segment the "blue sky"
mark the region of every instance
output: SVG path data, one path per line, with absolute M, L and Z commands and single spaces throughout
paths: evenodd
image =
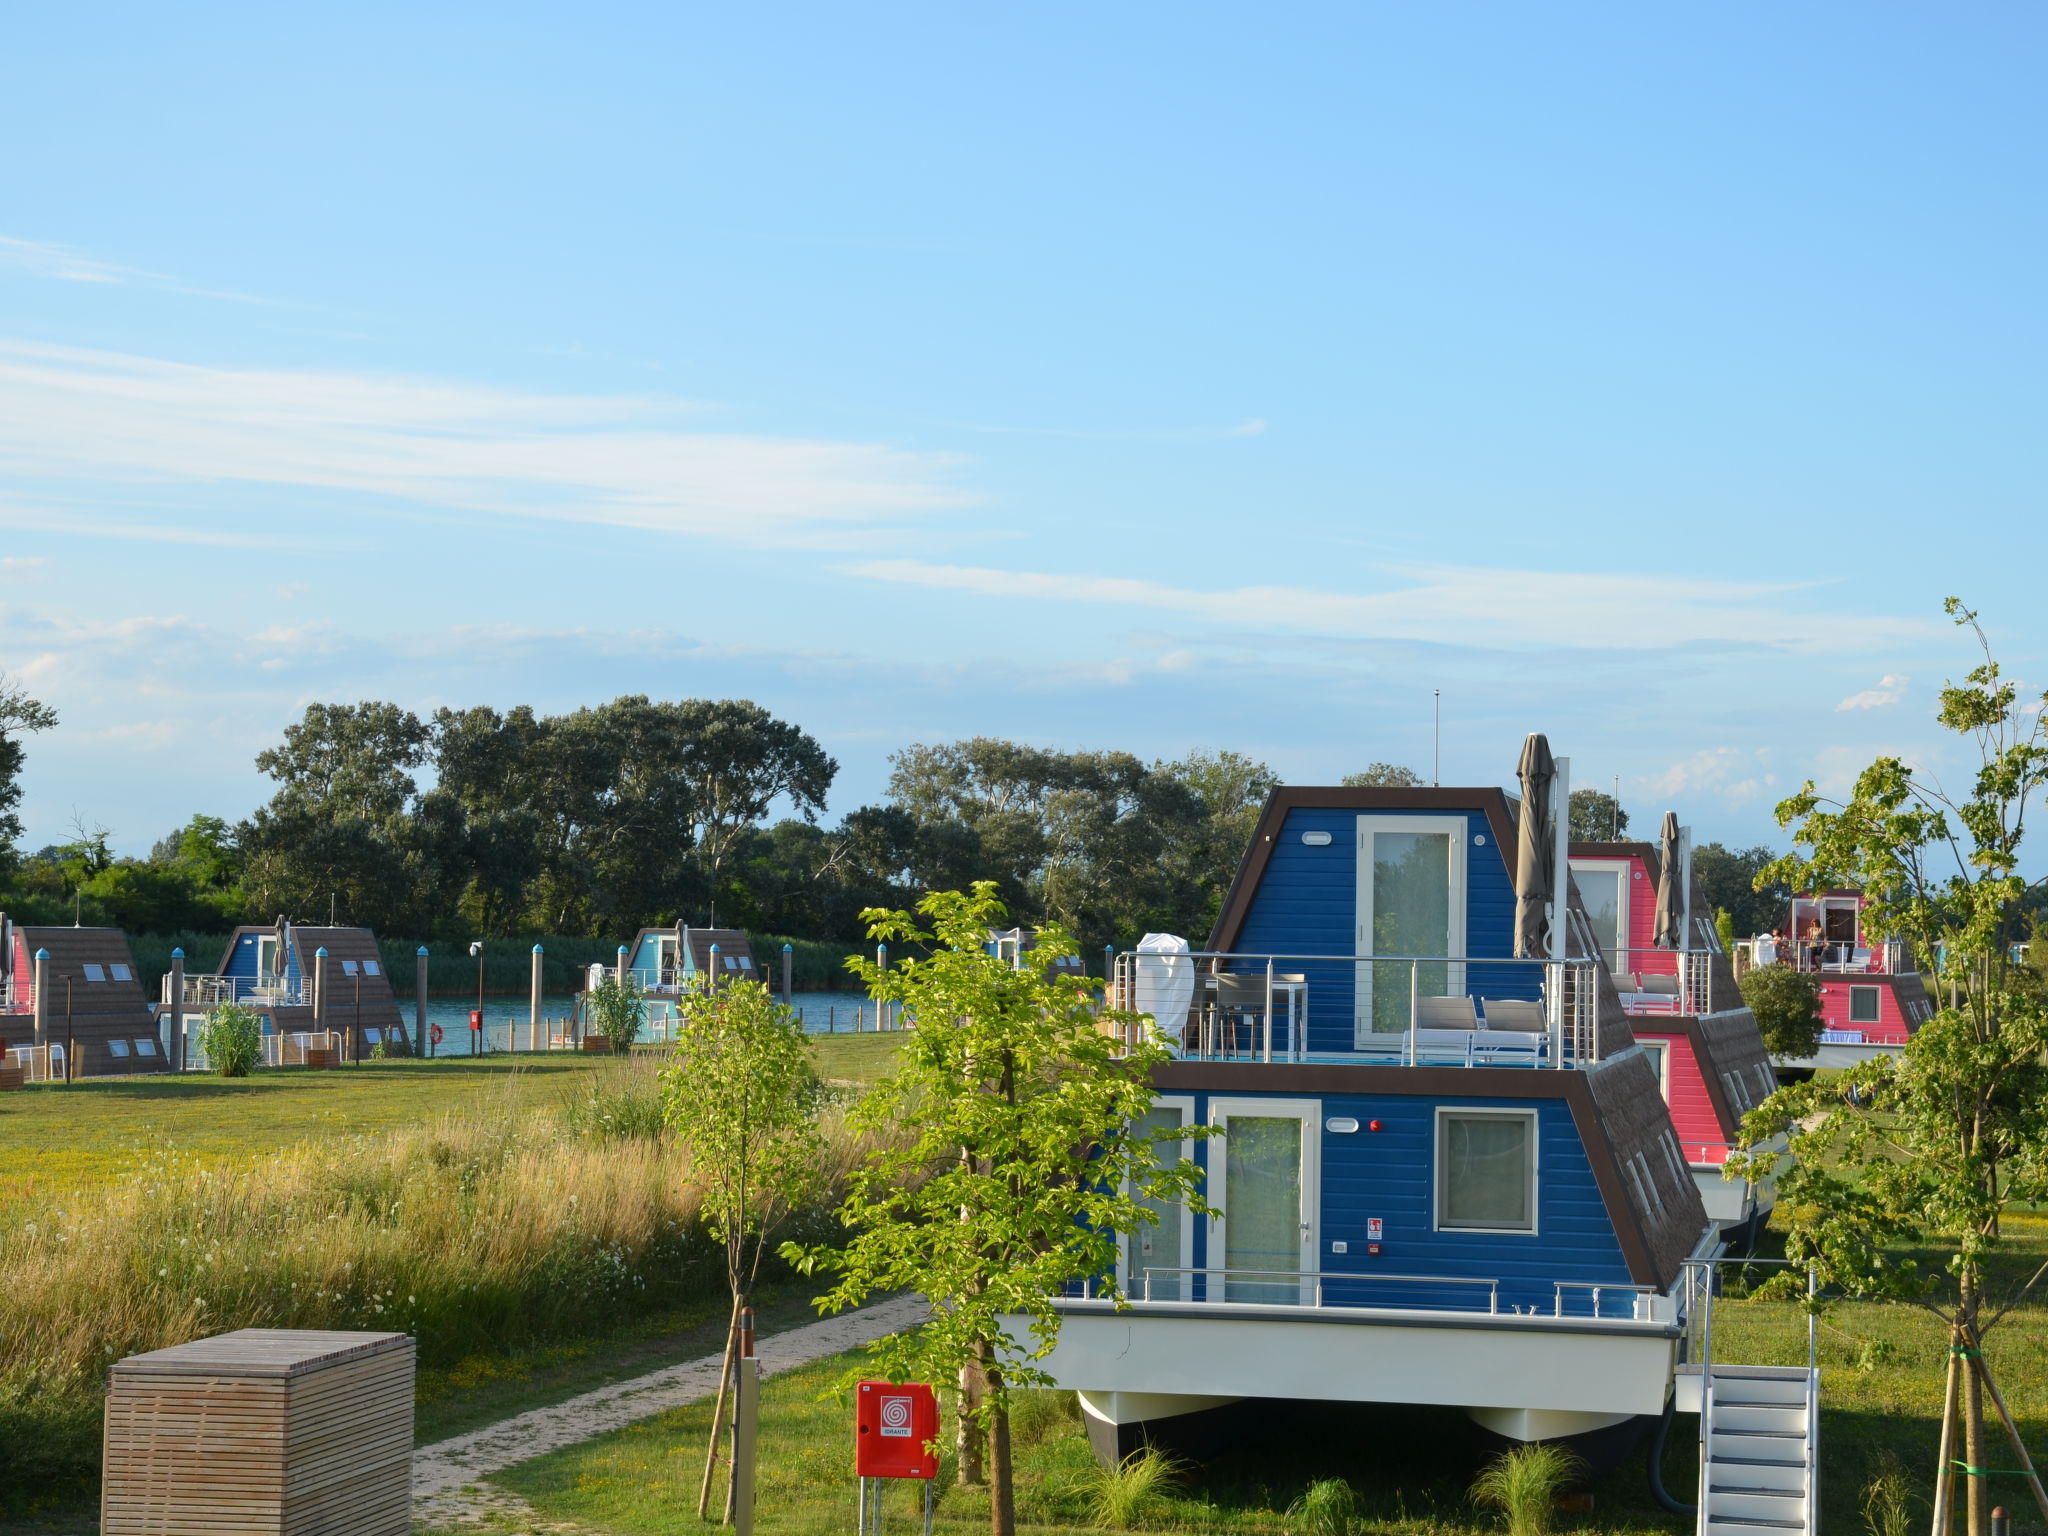
M 0 664 L 62 710 L 62 730 L 33 745 L 25 811 L 32 846 L 85 818 L 133 852 L 197 810 L 239 817 L 266 793 L 250 761 L 312 699 L 569 707 L 621 694 L 750 696 L 813 730 L 842 762 L 835 812 L 878 794 L 895 746 L 977 732 L 1162 755 L 1230 746 L 1310 783 L 1380 758 L 1430 767 L 1432 689 L 1443 689 L 1445 782 L 1502 782 L 1533 728 L 1648 825 L 1674 807 L 1706 838 L 1765 839 L 1773 801 L 1810 774 L 1834 785 L 1881 750 L 1957 769 L 1931 725 L 1932 689 L 1972 660 L 1938 606 L 1953 591 L 1979 605 L 2011 670 L 2041 679 L 2045 207 L 2037 194 L 2048 20 L 2032 7 L 1118 7 L 377 6 L 246 7 L 41 7 L 12 18 L 0 85 Z

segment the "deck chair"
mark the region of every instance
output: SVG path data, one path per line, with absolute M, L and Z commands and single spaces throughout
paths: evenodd
M 1675 997 L 1679 995 L 1679 978 L 1675 975 L 1646 975 L 1641 977 L 1639 990 L 1645 994 L 1660 995 Z
M 1417 1000 L 1417 1025 L 1423 1029 L 1450 1029 L 1477 1030 L 1480 1025 L 1475 1003 L 1470 996 L 1461 995 L 1446 997 L 1422 997 Z
M 1485 999 L 1484 1006 L 1486 1026 L 1491 1031 L 1511 1031 L 1531 1033 L 1547 1033 L 1548 1027 L 1542 1004 L 1535 1001 L 1519 999 Z

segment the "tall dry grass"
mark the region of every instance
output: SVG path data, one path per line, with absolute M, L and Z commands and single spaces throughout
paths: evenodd
M 660 1310 L 722 1290 L 723 1256 L 700 1232 L 697 1196 L 686 1159 L 660 1136 L 592 1134 L 567 1107 L 536 1109 L 509 1095 L 501 1106 L 393 1134 L 313 1145 L 254 1166 L 224 1167 L 169 1160 L 135 1183 L 66 1204 L 14 1205 L 0 1215 L 0 1446 L 0 1504 L 17 1510 L 84 1492 L 97 1472 L 99 1412 L 108 1364 L 124 1356 L 239 1327 L 393 1330 L 416 1336 L 423 1364 L 444 1364 L 552 1338 L 592 1333 L 627 1314 Z M 842 1173 L 863 1151 L 834 1120 L 827 1128 L 833 1159 Z M 615 1094 L 652 1092 L 652 1075 L 621 1066 Z M 811 1219 L 816 1239 L 831 1222 L 822 1210 Z

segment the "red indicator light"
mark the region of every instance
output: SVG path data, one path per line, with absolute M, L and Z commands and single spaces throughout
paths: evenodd
M 1381 1251 L 1381 1245 L 1377 1243 L 1373 1243 L 1368 1245 L 1367 1251 L 1370 1256 L 1378 1256 Z
M 1378 1132 L 1382 1130 L 1382 1122 L 1377 1119 L 1373 1119 L 1368 1122 L 1368 1129 L 1372 1132 Z

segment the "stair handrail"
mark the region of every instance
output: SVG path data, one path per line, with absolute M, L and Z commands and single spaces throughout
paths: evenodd
M 1699 1531 L 1707 1530 L 1711 1447 L 1713 1395 L 1712 1326 L 1715 1265 L 1796 1266 L 1797 1260 L 1721 1257 L 1684 1260 L 1685 1268 L 1697 1277 L 1701 1293 L 1696 1301 L 1700 1347 L 1700 1416 Z M 1811 1261 L 1806 1262 L 1808 1355 L 1807 1410 L 1808 1473 L 1805 1498 L 1806 1532 L 1812 1533 L 1816 1528 L 1818 1464 L 1810 1449 L 1817 1445 L 1818 1385 L 1817 1344 L 1817 1265 Z

